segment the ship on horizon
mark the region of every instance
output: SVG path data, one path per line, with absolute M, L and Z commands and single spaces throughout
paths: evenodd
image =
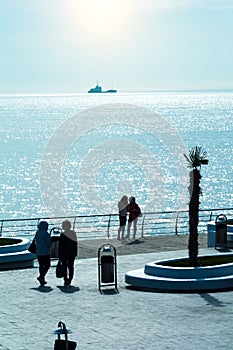
M 115 93 L 118 91 L 115 89 L 111 89 L 104 91 L 103 91 L 101 86 L 97 83 L 97 85 L 93 88 L 92 88 L 87 92 L 90 93 Z

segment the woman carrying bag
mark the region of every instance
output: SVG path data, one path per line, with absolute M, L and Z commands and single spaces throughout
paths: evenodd
M 36 244 L 36 252 L 37 258 L 39 265 L 39 277 L 37 277 L 37 279 L 42 287 L 43 286 L 48 282 L 45 281 L 45 277 L 50 267 L 50 255 L 51 241 L 50 236 L 48 232 L 48 223 L 45 221 L 41 221 L 38 225 L 38 229 L 37 231 L 34 239 Z
M 75 231 L 71 229 L 71 225 L 70 221 L 67 220 L 63 221 L 62 226 L 63 231 L 60 236 L 59 245 L 59 260 L 62 264 L 64 272 L 64 283 L 66 286 L 70 286 L 72 280 L 74 275 L 74 262 L 77 255 L 78 250 L 77 243 L 77 236 Z

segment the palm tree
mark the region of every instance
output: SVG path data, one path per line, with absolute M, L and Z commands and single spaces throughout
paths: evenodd
M 201 165 L 205 165 L 208 164 L 208 159 L 206 159 L 207 152 L 202 149 L 202 147 L 196 146 L 189 151 L 189 156 L 184 155 L 188 163 L 188 167 L 193 168 L 190 172 L 190 180 L 189 191 L 190 195 L 189 210 L 189 242 L 188 246 L 189 252 L 189 265 L 193 267 L 198 266 L 197 255 L 198 257 L 198 237 L 199 207 L 200 201 L 199 201 L 201 193 L 202 193 L 200 185 L 200 181 L 201 177 L 200 173 Z

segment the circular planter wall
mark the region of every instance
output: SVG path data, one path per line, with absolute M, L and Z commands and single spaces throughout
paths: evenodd
M 198 292 L 203 291 L 213 291 L 233 288 L 233 263 L 202 267 L 177 267 L 169 266 L 170 263 L 185 258 L 180 258 L 178 259 L 166 260 L 147 263 L 143 269 L 141 269 L 130 271 L 125 275 L 125 282 L 137 288 L 159 291 L 181 292 L 184 291 L 194 291 Z M 233 255 L 232 253 L 226 253 L 226 255 Z
M 7 269 L 23 268 L 30 267 L 34 267 L 34 260 L 36 256 L 27 250 L 29 246 L 30 242 L 30 240 L 25 238 L 21 239 L 9 237 L 7 237 L 11 242 L 12 244 L 0 246 L 0 270 Z M 13 242 L 15 241 L 16 243 Z

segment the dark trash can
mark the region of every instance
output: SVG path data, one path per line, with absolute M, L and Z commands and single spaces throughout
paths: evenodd
M 50 230 L 51 244 L 51 255 L 50 253 L 51 258 L 53 258 L 58 259 L 59 243 L 60 237 L 60 233 L 61 235 L 62 229 L 59 227 L 54 227 Z
M 217 216 L 215 220 L 216 231 L 215 244 L 215 249 L 223 249 L 227 248 L 227 217 L 223 214 L 221 214 Z
M 107 244 L 100 246 L 98 253 L 98 281 L 100 292 L 102 287 L 114 286 L 116 291 L 117 289 L 117 280 L 116 259 L 116 248 L 111 245 Z
M 112 256 L 102 256 L 101 259 L 101 265 L 102 269 L 101 274 L 101 282 L 106 283 L 113 283 L 114 281 L 114 257 Z

